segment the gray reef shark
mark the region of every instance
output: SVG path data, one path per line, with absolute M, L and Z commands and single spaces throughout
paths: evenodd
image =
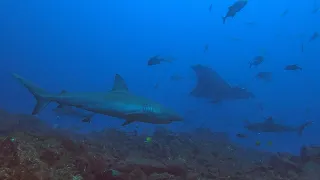
M 248 91 L 244 88 L 238 87 L 233 87 L 222 78 L 219 74 L 209 67 L 207 67 L 199 64 L 191 67 L 195 72 L 197 77 L 197 82 L 196 87 L 192 90 L 190 94 L 195 97 L 201 98 L 205 98 L 210 99 L 214 102 L 219 102 L 225 100 L 247 99 L 256 97 L 254 95 L 254 94 Z
M 123 78 L 118 74 L 116 74 L 112 90 L 105 92 L 66 92 L 58 94 L 50 93 L 34 84 L 30 81 L 16 74 L 12 75 L 31 92 L 37 101 L 32 113 L 34 115 L 39 113 L 48 103 L 53 102 L 67 106 L 71 106 L 93 112 L 94 113 L 101 114 L 127 120 L 122 125 L 126 125 L 136 121 L 155 124 L 167 124 L 176 121 L 181 121 L 183 120 L 181 116 L 171 109 L 144 97 L 137 96 L 129 92 L 127 85 Z
M 301 136 L 303 131 L 308 125 L 312 124 L 312 121 L 309 121 L 299 126 L 295 127 L 275 123 L 272 117 L 268 117 L 265 121 L 256 123 L 252 123 L 247 121 L 244 123 L 246 123 L 245 128 L 249 130 L 249 131 L 261 133 L 264 132 L 296 132 Z
M 80 118 L 82 122 L 91 122 L 91 118 L 96 114 L 92 112 L 91 112 L 81 109 L 70 106 L 58 105 L 57 107 L 52 110 L 56 115 L 57 113 L 57 118 L 61 118 L 59 117 L 64 116 L 76 118 Z

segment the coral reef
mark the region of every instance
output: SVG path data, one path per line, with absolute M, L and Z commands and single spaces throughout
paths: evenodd
M 2 110 L 0 114 L 0 180 L 7 180 L 201 180 L 271 180 L 320 180 L 320 167 L 319 160 L 320 148 L 314 147 L 302 147 L 300 156 L 294 156 L 288 153 L 268 153 L 247 149 L 233 144 L 224 132 L 212 132 L 207 129 L 196 129 L 195 132 L 175 133 L 159 127 L 152 136 L 152 141 L 148 143 L 145 142 L 146 137 L 135 133 L 128 133 L 113 129 L 107 129 L 103 131 L 86 134 L 78 134 L 58 129 L 53 129 L 42 121 L 30 115 L 12 114 Z

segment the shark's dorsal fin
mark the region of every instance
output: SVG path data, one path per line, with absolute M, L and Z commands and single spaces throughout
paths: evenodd
M 267 117 L 265 120 L 265 123 L 268 124 L 274 124 L 274 121 L 272 116 L 269 116 L 271 117 Z
M 118 74 L 116 74 L 114 80 L 114 82 L 113 86 L 112 91 L 121 92 L 128 92 L 128 88 L 124 79 Z

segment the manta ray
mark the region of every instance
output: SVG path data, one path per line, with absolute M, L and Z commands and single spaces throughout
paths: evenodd
M 236 86 L 233 87 L 227 82 L 215 71 L 211 68 L 203 65 L 197 64 L 190 67 L 195 71 L 197 79 L 196 87 L 189 93 L 193 96 L 198 98 L 202 98 L 211 99 L 213 103 L 214 102 L 218 102 L 226 100 L 231 100 L 244 99 L 255 98 L 254 94 L 248 91 L 244 88 L 243 88 Z

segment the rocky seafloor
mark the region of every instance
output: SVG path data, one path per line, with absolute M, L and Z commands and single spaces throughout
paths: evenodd
M 77 134 L 52 128 L 42 121 L 31 115 L 13 114 L 0 110 L 0 180 L 122 180 L 239 180 L 320 180 L 320 147 L 301 147 L 301 156 L 294 156 L 288 153 L 269 153 L 250 150 L 233 144 L 225 133 L 216 133 L 206 129 L 197 129 L 193 132 L 183 133 L 173 133 L 161 128 L 157 129 L 152 136 L 152 142 L 145 143 L 146 136 L 120 131 L 116 129 L 109 129 L 84 135 Z

